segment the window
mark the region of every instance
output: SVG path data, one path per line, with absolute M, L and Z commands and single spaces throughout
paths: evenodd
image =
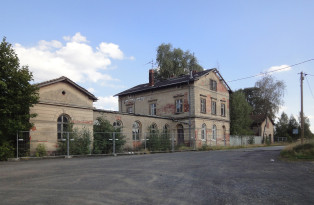
M 69 131 L 69 126 L 70 120 L 69 116 L 68 116 L 64 114 L 63 114 L 59 116 L 57 120 L 57 128 L 58 136 L 58 140 L 60 140 L 64 138 L 66 138 L 65 133 L 65 132 Z
M 206 99 L 202 98 L 201 99 L 201 108 L 200 112 L 202 113 L 206 113 Z
M 183 103 L 182 99 L 177 99 L 176 102 L 176 113 L 180 113 L 183 112 Z
M 122 127 L 122 122 L 119 120 L 117 120 L 117 121 L 113 123 L 113 127 L 116 129 L 121 129 Z
M 150 104 L 150 115 L 156 115 L 156 103 L 152 103 L 154 104 Z
M 163 128 L 163 133 L 164 133 L 168 134 L 170 130 L 169 129 L 169 125 L 167 124 L 165 124 Z
M 204 124 L 202 125 L 201 134 L 201 140 L 206 140 L 206 124 Z
M 225 104 L 223 102 L 221 105 L 221 116 L 225 116 Z
M 217 136 L 217 130 L 216 125 L 213 125 L 212 132 L 212 139 L 216 140 Z
M 138 122 L 134 122 L 132 128 L 132 137 L 134 141 L 139 141 L 140 139 L 140 124 Z
M 157 133 L 158 129 L 157 130 L 157 126 L 154 122 L 150 127 L 150 132 L 153 133 Z
M 214 115 L 216 115 L 216 102 L 214 101 L 212 101 L 211 106 L 211 113 Z
M 210 90 L 217 91 L 217 82 L 214 80 L 210 79 Z
M 133 107 L 127 107 L 127 113 L 133 113 Z

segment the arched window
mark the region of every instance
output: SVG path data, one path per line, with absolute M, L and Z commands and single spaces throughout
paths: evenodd
M 212 137 L 215 141 L 217 138 L 217 129 L 216 125 L 213 125 L 212 133 Z
M 64 138 L 65 138 L 67 137 L 63 134 L 68 131 L 69 131 L 69 129 L 70 117 L 67 115 L 63 114 L 59 116 L 57 120 L 57 128 L 58 136 L 58 140 L 60 140 Z
M 115 127 L 122 127 L 122 122 L 119 120 L 118 120 L 114 122 L 113 125 Z
M 169 134 L 168 133 L 170 132 L 169 127 L 168 123 L 167 125 L 166 123 L 163 128 L 163 133 Z
M 158 130 L 157 126 L 154 122 L 150 127 L 151 134 L 152 133 L 156 133 Z
M 138 141 L 140 140 L 140 136 L 141 128 L 140 123 L 136 121 L 136 122 L 133 123 L 132 130 L 132 137 L 134 141 Z
M 201 133 L 201 138 L 202 140 L 206 140 L 206 125 L 205 122 L 202 126 Z

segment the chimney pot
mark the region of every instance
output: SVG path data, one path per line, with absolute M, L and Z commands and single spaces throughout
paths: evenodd
M 149 72 L 149 84 L 150 86 L 154 86 L 154 69 L 150 69 Z

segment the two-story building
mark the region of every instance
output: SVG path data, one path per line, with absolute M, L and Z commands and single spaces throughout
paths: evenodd
M 62 132 L 71 122 L 74 127 L 80 128 L 84 127 L 93 131 L 93 122 L 99 117 L 103 117 L 112 123 L 122 127 L 122 131 L 128 142 L 126 146 L 138 146 L 146 136 L 150 129 L 148 128 L 170 133 L 177 145 L 183 144 L 200 147 L 205 144 L 210 145 L 229 145 L 230 116 L 229 107 L 229 94 L 231 90 L 220 74 L 216 69 L 210 69 L 199 72 L 193 72 L 188 75 L 185 75 L 160 81 L 155 80 L 153 70 L 149 70 L 149 82 L 145 84 L 141 84 L 126 90 L 117 94 L 119 103 L 119 111 L 111 111 L 92 108 L 92 103 L 98 99 L 92 94 L 66 77 L 63 77 L 38 84 L 40 89 L 39 91 L 40 101 L 31 109 L 32 113 L 37 113 L 37 117 L 31 120 L 34 124 L 34 129 L 37 133 L 31 142 L 31 153 L 36 148 L 37 143 L 45 143 L 49 152 L 53 153 L 56 149 L 58 140 L 62 139 Z

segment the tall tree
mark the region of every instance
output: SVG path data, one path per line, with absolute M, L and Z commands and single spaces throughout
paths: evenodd
M 314 134 L 311 132 L 310 127 L 310 121 L 308 117 L 304 116 L 304 137 L 309 139 L 314 138 Z M 301 112 L 298 119 L 299 121 L 299 133 L 301 133 Z
M 188 51 L 183 51 L 182 49 L 178 48 L 173 48 L 171 44 L 162 44 L 158 47 L 157 52 L 156 61 L 157 61 L 159 69 L 156 70 L 156 77 L 160 79 L 164 78 L 165 79 L 172 77 L 178 76 L 182 74 L 188 74 L 190 70 L 191 71 L 195 70 L 196 71 L 201 71 L 204 69 L 198 63 L 198 61 L 196 57 Z
M 286 87 L 284 81 L 277 80 L 273 78 L 273 77 L 269 75 L 265 75 L 264 77 L 255 83 L 255 87 L 251 88 L 247 88 L 243 90 L 246 95 L 247 100 L 249 103 L 253 108 L 253 114 L 257 115 L 260 114 L 269 116 L 272 119 L 274 119 L 276 114 L 278 111 L 281 105 L 283 105 L 283 99 L 285 88 Z
M 297 133 L 299 134 L 293 134 L 293 130 L 296 129 L 297 129 L 301 126 L 299 124 L 293 115 L 291 115 L 289 119 L 288 128 L 288 133 L 291 137 L 293 140 L 297 140 L 299 138 L 300 134 L 300 132 Z
M 284 137 L 286 137 L 290 142 L 292 139 L 288 132 L 289 119 L 286 113 L 284 112 L 282 112 L 281 116 L 275 126 L 275 138 Z
M 15 52 L 10 43 L 6 42 L 6 38 L 3 39 L 0 45 L 0 116 L 0 145 L 6 141 L 13 143 L 16 137 L 16 132 L 19 130 L 29 130 L 33 125 L 29 122 L 30 118 L 36 116 L 29 113 L 31 107 L 38 102 L 38 89 L 35 85 L 29 84 L 33 79 L 33 74 L 29 71 L 28 66 L 24 66 L 20 67 L 19 60 Z
M 248 103 L 246 100 L 245 95 L 241 90 L 239 90 L 232 93 L 230 100 L 231 100 L 230 107 L 230 133 L 233 135 L 243 135 L 252 134 L 252 130 L 250 128 L 252 121 L 250 117 L 251 111 L 252 113 L 252 108 Z

